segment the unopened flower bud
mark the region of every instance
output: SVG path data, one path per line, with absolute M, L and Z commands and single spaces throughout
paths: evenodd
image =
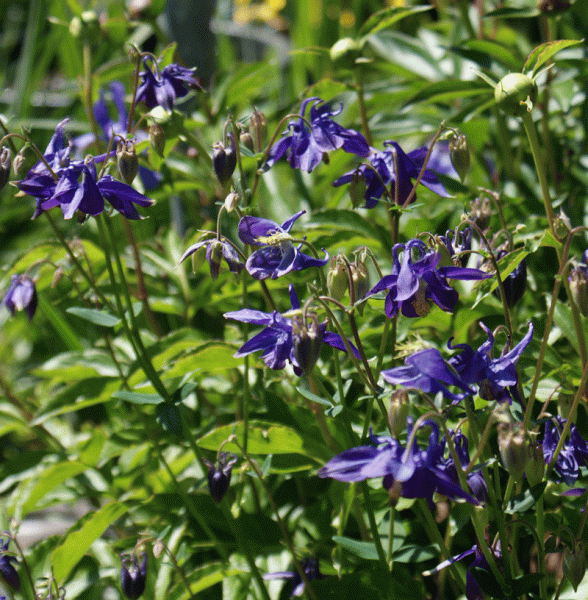
M 222 184 L 226 183 L 231 177 L 235 169 L 237 160 L 235 143 L 232 134 L 228 133 L 227 137 L 229 140 L 229 147 L 225 148 L 224 144 L 220 142 L 215 143 L 213 147 L 213 153 L 212 162 L 215 173 Z
M 327 287 L 330 297 L 340 302 L 348 288 L 349 280 L 346 265 L 344 261 L 338 257 L 336 258 L 332 258 L 327 276 Z
M 118 144 L 116 155 L 117 164 L 120 175 L 124 182 L 131 186 L 138 172 L 139 162 L 135 150 L 135 145 L 133 141 L 127 140 Z
M 487 197 L 483 197 L 481 198 L 477 198 L 471 202 L 470 218 L 474 224 L 478 226 L 480 230 L 485 231 L 488 227 L 493 213 L 492 206 L 492 201 Z
M 264 148 L 267 138 L 268 123 L 265 115 L 255 109 L 250 118 L 249 132 L 254 142 L 254 151 L 259 152 Z
M 124 595 L 131 600 L 135 600 L 141 596 L 145 589 L 147 565 L 147 555 L 144 551 L 142 554 L 142 562 L 140 566 L 135 555 L 122 557 L 121 580 L 121 585 Z
M 292 318 L 292 337 L 293 357 L 298 366 L 306 375 L 310 375 L 319 357 L 321 347 L 323 339 L 323 332 L 318 322 L 318 317 L 314 312 L 309 315 L 310 321 L 310 326 L 308 326 L 305 316 L 296 316 Z
M 463 182 L 470 167 L 470 154 L 465 134 L 459 133 L 458 135 L 453 137 L 449 142 L 450 159 L 451 163 L 458 174 L 462 182 Z
M 27 161 L 24 152 L 21 150 L 15 157 L 12 165 L 15 177 L 17 177 L 25 165 Z
M 231 212 L 239 205 L 240 199 L 239 195 L 234 192 L 230 192 L 226 197 L 224 203 L 225 209 L 227 212 Z
M 155 558 L 159 558 L 164 551 L 165 547 L 164 543 L 161 539 L 157 539 L 153 546 L 152 551 Z
M 580 268 L 574 268 L 571 272 L 568 278 L 570 290 L 573 302 L 574 302 L 583 316 L 588 316 L 588 276 L 584 270 Z
M 522 116 L 531 110 L 537 94 L 537 87 L 534 81 L 529 77 L 522 73 L 510 73 L 499 81 L 495 88 L 495 99 L 499 107 L 507 114 L 513 116 Z
M 225 453 L 220 453 L 216 466 L 208 460 L 203 460 L 208 469 L 208 484 L 210 495 L 216 504 L 220 504 L 227 491 L 228 491 L 231 477 L 232 469 L 237 460 L 237 456 L 231 456 L 229 460 Z
M 510 309 L 520 300 L 524 293 L 526 288 L 527 274 L 526 260 L 523 258 L 511 273 L 503 279 L 503 283 L 507 305 Z M 497 287 L 492 294 L 500 300 L 500 291 Z M 506 256 L 506 251 L 500 251 L 497 256 L 498 260 Z
M 163 158 L 164 154 L 166 138 L 164 129 L 160 124 L 156 123 L 152 123 L 149 129 L 149 141 L 150 145 L 159 156 Z
M 356 301 L 365 297 L 369 290 L 369 274 L 366 266 L 364 262 L 357 260 L 356 262 L 351 264 L 352 281 L 354 286 L 355 296 Z
M 211 277 L 215 280 L 219 277 L 220 266 L 223 254 L 223 243 L 219 240 L 215 240 L 207 245 L 206 260 L 209 262 L 210 268 Z
M 580 541 L 576 539 L 573 550 L 566 546 L 563 553 L 563 573 L 569 580 L 575 592 L 583 579 L 586 571 L 585 545 Z
M 359 171 L 355 171 L 352 176 L 350 183 L 349 189 L 349 193 L 353 207 L 358 208 L 365 203 L 365 196 L 367 185 L 365 178 Z
M 388 419 L 391 433 L 397 438 L 406 428 L 407 419 L 409 410 L 409 396 L 407 391 L 403 389 L 393 392 L 391 396 L 390 407 L 388 413 Z
M 3 146 L 0 153 L 0 190 L 4 188 L 10 176 L 11 167 L 12 159 L 12 153 L 10 149 Z
M 241 133 L 239 137 L 240 141 L 240 144 L 246 148 L 253 153 L 255 150 L 253 138 L 249 132 L 243 131 Z
M 526 470 L 529 458 L 529 446 L 528 442 L 525 438 L 525 432 L 523 427 L 509 423 L 500 423 L 498 429 L 498 444 L 500 453 L 504 467 L 517 483 L 521 480 Z

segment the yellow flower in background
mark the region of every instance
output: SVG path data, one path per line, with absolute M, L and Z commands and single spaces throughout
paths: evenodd
M 279 13 L 286 5 L 286 0 L 266 0 L 262 2 L 253 2 L 250 0 L 235 0 L 235 7 L 233 15 L 234 22 L 246 23 L 252 21 L 262 21 L 268 23 L 279 18 Z
M 401 7 L 405 6 L 405 1 L 403 0 L 387 0 L 387 2 L 388 6 L 393 7 Z

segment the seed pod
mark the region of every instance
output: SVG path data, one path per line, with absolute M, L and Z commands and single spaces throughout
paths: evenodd
M 529 458 L 529 445 L 525 437 L 525 433 L 524 428 L 512 424 L 500 423 L 498 429 L 498 445 L 503 464 L 506 469 L 517 483 L 521 480 L 526 470 Z
M 339 257 L 335 258 L 332 258 L 327 276 L 327 287 L 330 297 L 340 302 L 348 288 L 349 280 L 345 262 Z
M 470 154 L 465 134 L 459 133 L 458 135 L 452 138 L 449 142 L 450 159 L 453 166 L 463 183 L 470 167 Z
M 407 391 L 403 389 L 392 392 L 390 406 L 388 413 L 388 419 L 391 433 L 397 437 L 405 430 L 409 411 L 409 396 Z
M 254 143 L 253 139 L 250 133 L 245 131 L 241 132 L 241 133 L 239 137 L 240 141 L 240 144 L 252 152 L 255 152 Z
M 478 198 L 471 202 L 470 215 L 471 221 L 481 229 L 479 230 L 485 231 L 488 227 L 493 213 L 492 206 L 492 202 L 488 197 Z
M 236 166 L 236 148 L 233 136 L 229 133 L 227 137 L 229 140 L 229 147 L 225 148 L 224 144 L 220 142 L 215 143 L 213 147 L 213 155 L 212 160 L 214 171 L 222 185 L 225 183 L 231 178 Z
M 563 573 L 569 580 L 575 592 L 583 579 L 586 571 L 585 545 L 580 541 L 576 539 L 573 550 L 566 546 L 563 553 Z
M 584 317 L 588 316 L 588 277 L 584 269 L 578 268 L 574 268 L 571 272 L 568 278 L 570 290 L 573 302 L 575 303 L 581 313 Z
M 164 129 L 160 124 L 156 123 L 152 123 L 149 129 L 149 141 L 150 145 L 159 156 L 163 158 L 164 154 L 166 138 Z
M 250 118 L 249 132 L 254 142 L 254 151 L 259 153 L 263 149 L 267 140 L 267 133 L 268 125 L 266 116 L 255 109 Z
M 349 194 L 354 208 L 358 208 L 365 203 L 365 196 L 367 187 L 367 183 L 364 176 L 359 171 L 355 171 L 352 176 L 350 183 L 349 190 Z
M 127 140 L 118 144 L 116 155 L 118 169 L 121 177 L 126 184 L 131 185 L 135 178 L 138 172 L 139 162 L 135 150 L 135 145 L 133 141 Z

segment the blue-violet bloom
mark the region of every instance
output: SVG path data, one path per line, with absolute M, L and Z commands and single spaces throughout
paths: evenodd
M 226 453 L 221 452 L 216 465 L 205 459 L 202 460 L 208 469 L 208 476 L 207 474 L 209 493 L 216 504 L 220 504 L 222 500 L 229 488 L 233 465 L 237 462 L 237 457 L 233 455 L 228 459 Z
M 394 201 L 399 205 L 403 205 L 413 189 L 413 180 L 417 179 L 424 163 L 428 150 L 426 146 L 416 149 L 406 154 L 395 141 L 386 141 L 384 150 L 373 149 L 368 158 L 371 167 L 364 164 L 345 174 L 333 182 L 333 186 L 337 187 L 350 182 L 356 173 L 365 179 L 366 183 L 365 200 L 365 208 L 374 208 L 390 183 L 392 195 L 398 190 L 398 196 Z M 451 175 L 456 174 L 449 160 L 449 155 L 447 151 L 447 161 L 443 161 L 441 157 L 442 151 L 435 146 L 420 182 L 426 187 L 441 197 L 451 197 L 432 169 L 436 168 L 440 174 Z M 414 194 L 411 202 L 417 200 Z M 398 182 L 395 181 L 398 172 Z M 393 158 L 396 153 L 396 162 Z
M 281 579 L 287 579 L 291 580 L 292 588 L 290 598 L 301 595 L 303 594 L 305 585 L 300 575 L 297 571 L 287 571 L 285 572 L 279 572 L 264 574 L 262 578 L 266 580 Z M 316 558 L 308 557 L 301 562 L 302 569 L 308 581 L 327 578 L 319 571 L 319 563 Z
M 0 575 L 14 590 L 19 591 L 20 589 L 20 579 L 15 567 L 10 563 L 17 562 L 16 557 L 8 554 L 8 547 L 11 539 L 4 540 L 0 538 Z
M 300 211 L 280 225 L 268 219 L 248 216 L 241 218 L 238 229 L 239 237 L 243 243 L 263 247 L 253 252 L 246 262 L 246 269 L 255 279 L 263 280 L 269 277 L 275 279 L 293 271 L 297 271 L 312 267 L 321 267 L 327 264 L 330 259 L 327 251 L 324 259 L 313 258 L 301 252 L 302 244 L 295 245 L 289 233 L 294 223 L 306 211 Z
M 588 446 L 585 440 L 581 436 L 574 424 L 571 423 L 569 437 L 565 442 L 555 462 L 554 469 L 557 479 L 564 482 L 567 486 L 573 486 L 580 474 L 580 465 L 586 465 L 588 457 Z M 556 448 L 560 440 L 562 430 L 567 420 L 559 416 L 555 417 L 556 424 L 551 419 L 545 423 L 545 429 L 543 441 L 543 450 L 544 460 L 546 464 L 551 463 Z
M 473 504 L 479 504 L 475 497 L 461 488 L 451 457 L 444 458 L 445 438 L 439 439 L 439 429 L 437 424 L 431 421 L 424 421 L 421 426 L 429 425 L 432 429 L 427 449 L 421 450 L 415 437 L 411 446 L 405 449 L 397 439 L 390 437 L 379 437 L 371 435 L 372 446 L 361 446 L 347 450 L 332 459 L 317 474 L 323 478 L 329 477 L 344 482 L 356 482 L 372 478 L 383 477 L 383 487 L 389 491 L 396 483 L 400 484 L 401 496 L 407 498 L 424 498 L 430 507 L 434 506 L 432 498 L 435 491 L 452 499 L 461 498 Z M 408 418 L 407 437 L 411 437 L 413 426 L 412 419 Z
M 225 313 L 225 318 L 266 326 L 263 330 L 245 343 L 234 355 L 236 359 L 258 351 L 263 351 L 262 357 L 267 367 L 276 370 L 284 369 L 287 360 L 293 365 L 295 374 L 300 375 L 304 374 L 304 361 L 300 361 L 295 348 L 293 337 L 293 321 L 297 316 L 290 318 L 284 316 L 278 312 L 267 313 L 250 309 L 244 309 L 237 311 Z M 345 343 L 338 334 L 326 330 L 326 322 L 319 325 L 323 342 L 335 348 L 346 351 Z M 291 283 L 289 289 L 292 311 L 300 311 L 300 303 Z M 356 348 L 350 343 L 354 355 L 359 356 Z
M 193 254 L 201 248 L 206 246 L 206 259 L 209 264 L 212 278 L 216 280 L 219 274 L 221 258 L 225 259 L 230 271 L 238 275 L 244 267 L 244 265 L 232 244 L 228 242 L 225 238 L 218 239 L 215 237 L 213 238 L 198 242 L 189 247 L 184 253 L 179 262 L 183 262 L 186 258 Z
M 145 70 L 140 72 L 141 82 L 137 90 L 136 98 L 137 102 L 143 101 L 149 109 L 160 106 L 171 112 L 175 103 L 176 99 L 185 96 L 188 92 L 188 88 L 201 88 L 194 76 L 194 69 L 185 68 L 175 64 L 171 64 L 165 67 L 160 71 L 156 64 L 154 73 L 147 65 L 147 59 L 144 60 Z
M 142 563 L 139 565 L 135 555 L 121 557 L 122 564 L 121 571 L 121 585 L 124 595 L 131 600 L 135 600 L 141 596 L 145 589 L 147 566 L 147 555 L 144 551 L 142 554 Z
M 325 103 L 319 98 L 313 97 L 303 101 L 300 110 L 301 119 L 290 121 L 283 137 L 273 145 L 269 153 L 266 165 L 270 167 L 289 152 L 288 160 L 292 168 L 304 170 L 310 173 L 323 159 L 323 153 L 340 148 L 347 152 L 355 154 L 361 157 L 367 157 L 370 153 L 369 145 L 363 136 L 359 132 L 345 128 L 333 121 L 332 117 L 342 112 L 342 104 L 337 108 L 333 108 L 330 103 Z M 309 118 L 311 127 L 309 131 L 303 118 L 308 104 L 311 105 Z
M 428 249 L 423 242 L 415 238 L 404 244 L 396 244 L 393 248 L 393 264 L 392 273 L 384 277 L 368 294 L 369 296 L 388 289 L 385 301 L 385 314 L 392 319 L 400 310 L 405 317 L 424 317 L 430 312 L 430 300 L 447 312 L 453 312 L 459 297 L 458 292 L 448 284 L 447 279 L 478 280 L 489 278 L 493 276 L 477 269 L 452 266 L 438 267 L 442 254 Z M 403 250 L 402 263 L 397 255 Z M 416 256 L 413 260 L 413 250 Z
M 10 312 L 13 317 L 15 312 L 21 310 L 25 310 L 27 314 L 29 321 L 31 321 L 36 310 L 38 301 L 36 289 L 34 282 L 29 277 L 13 275 L 12 277 L 11 284 L 4 297 L 2 303 Z
M 33 167 L 22 181 L 17 182 L 17 187 L 23 192 L 36 198 L 37 204 L 33 218 L 56 206 L 60 206 L 65 219 L 70 219 L 79 211 L 86 214 L 95 216 L 103 212 L 105 199 L 117 210 L 130 219 L 141 219 L 134 205 L 135 204 L 145 207 L 152 205 L 153 201 L 135 190 L 131 186 L 116 180 L 109 174 L 97 179 L 96 163 L 100 163 L 107 159 L 106 155 L 102 155 L 82 161 L 70 159 L 72 145 L 66 144 L 63 128 L 67 119 L 58 125 L 56 131 L 43 155 L 56 177 L 49 171 L 42 161 Z

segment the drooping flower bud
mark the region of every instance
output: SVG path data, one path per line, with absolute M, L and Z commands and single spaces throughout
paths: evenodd
M 268 123 L 265 115 L 255 109 L 250 118 L 249 131 L 254 143 L 254 152 L 261 152 L 264 147 L 267 140 L 267 135 Z
M 254 142 L 252 137 L 250 133 L 246 131 L 242 131 L 244 132 L 241 132 L 239 137 L 241 146 L 243 146 L 252 152 L 255 152 Z
M 534 443 L 529 445 L 529 457 L 526 469 L 526 474 L 528 482 L 531 487 L 540 483 L 543 479 L 545 468 L 545 464 L 543 452 L 543 448 L 541 443 Z
M 226 197 L 224 203 L 225 210 L 230 213 L 239 205 L 240 199 L 239 195 L 235 192 L 230 192 Z
M 573 302 L 574 302 L 583 316 L 588 316 L 588 276 L 584 269 L 580 267 L 572 269 L 568 278 L 570 290 Z
M 459 133 L 458 135 L 453 137 L 449 142 L 450 159 L 452 165 L 458 174 L 462 182 L 464 181 L 470 167 L 470 154 L 465 134 Z
M 573 550 L 566 546 L 563 553 L 563 573 L 569 580 L 575 592 L 583 579 L 586 571 L 586 560 L 584 543 L 578 540 L 575 540 Z
M 391 397 L 390 406 L 388 413 L 388 419 L 391 433 L 397 438 L 406 428 L 407 419 L 409 410 L 409 397 L 408 392 L 403 388 L 392 393 Z
M 228 459 L 227 454 L 222 451 L 218 457 L 216 465 L 207 460 L 203 461 L 208 468 L 208 485 L 210 494 L 216 505 L 220 503 L 228 490 L 233 466 L 237 460 L 237 456 L 232 456 Z
M 351 264 L 351 269 L 352 281 L 354 288 L 356 302 L 364 298 L 370 289 L 369 282 L 369 274 L 366 266 L 363 261 L 357 259 L 354 263 Z M 360 305 L 358 309 L 361 315 L 363 313 L 364 305 Z
M 122 564 L 121 571 L 121 587 L 124 595 L 131 600 L 135 600 L 141 596 L 145 589 L 147 565 L 147 555 L 144 551 L 142 554 L 142 563 L 139 565 L 135 555 L 128 555 L 121 557 Z
M 230 132 L 227 136 L 229 142 L 229 146 L 227 149 L 222 142 L 218 142 L 213 145 L 213 153 L 212 162 L 215 173 L 222 184 L 226 183 L 231 177 L 235 169 L 237 160 L 235 143 L 234 138 Z
M 2 190 L 8 181 L 10 175 L 12 159 L 12 153 L 10 149 L 3 146 L 0 153 L 0 190 Z
M 503 281 L 504 288 L 507 306 L 511 308 L 520 300 L 524 293 L 526 288 L 527 274 L 526 260 L 523 258 L 515 268 Z M 508 254 L 503 250 L 498 253 L 497 259 L 499 260 Z M 497 287 L 493 292 L 494 296 L 500 299 L 500 291 Z
M 318 359 L 323 339 L 323 332 L 318 322 L 318 318 L 315 313 L 311 313 L 307 316 L 310 320 L 310 325 L 309 327 L 304 316 L 294 316 L 292 319 L 292 337 L 293 357 L 298 366 L 306 375 L 310 375 Z
M 335 258 L 333 257 L 330 263 L 329 270 L 327 274 L 327 287 L 330 297 L 340 302 L 348 288 L 349 280 L 345 262 L 339 257 Z
M 0 539 L 0 575 L 14 590 L 19 591 L 20 589 L 20 578 L 15 568 L 11 563 L 17 560 L 15 556 L 8 554 L 8 546 L 10 542 L 10 539 L 4 540 Z
M 529 458 L 529 446 L 528 442 L 525 438 L 525 432 L 523 427 L 518 424 L 506 423 L 500 423 L 498 427 L 498 444 L 500 453 L 504 467 L 517 483 L 521 480 L 526 470 Z
M 149 141 L 150 145 L 159 156 L 163 158 L 164 154 L 166 138 L 164 128 L 158 123 L 152 123 L 149 128 Z
M 23 149 L 15 156 L 12 167 L 13 167 L 14 175 L 16 178 L 25 165 L 27 161 L 25 154 Z
M 135 145 L 133 141 L 129 140 L 124 140 L 126 141 L 118 143 L 116 155 L 118 169 L 121 177 L 126 184 L 131 185 L 135 178 L 138 172 L 139 162 L 135 150 Z
M 529 77 L 522 73 L 510 73 L 499 81 L 495 88 L 495 99 L 499 107 L 507 114 L 513 116 L 523 116 L 525 112 L 530 112 L 537 95 L 537 87 L 534 81 Z
M 38 300 L 35 283 L 30 277 L 24 275 L 18 276 L 13 274 L 11 284 L 2 301 L 2 304 L 7 307 L 13 317 L 16 311 L 25 310 L 27 314 L 29 321 L 31 321 L 37 308 Z

